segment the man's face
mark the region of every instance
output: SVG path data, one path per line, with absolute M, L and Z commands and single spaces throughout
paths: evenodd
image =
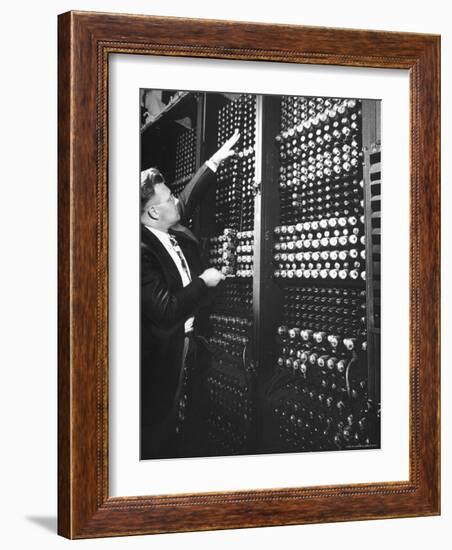
M 147 208 L 148 213 L 152 219 L 156 219 L 165 227 L 171 227 L 180 221 L 180 215 L 177 207 L 178 201 L 167 186 L 163 183 L 155 184 L 155 194 L 152 199 L 150 204 Z

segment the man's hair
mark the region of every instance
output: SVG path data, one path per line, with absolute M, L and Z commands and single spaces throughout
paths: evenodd
M 159 170 L 154 167 L 152 167 L 141 172 L 140 185 L 140 197 L 141 213 L 143 213 L 146 205 L 149 201 L 155 194 L 155 185 L 161 183 L 165 183 L 165 179 Z

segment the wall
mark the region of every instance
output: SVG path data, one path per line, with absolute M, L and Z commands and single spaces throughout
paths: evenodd
M 0 389 L 1 438 L 3 451 L 0 471 L 2 538 L 5 548 L 23 548 L 26 544 L 53 549 L 81 543 L 84 548 L 124 547 L 133 548 L 168 548 L 174 544 L 200 548 L 248 547 L 252 544 L 267 548 L 277 545 L 329 547 L 355 549 L 365 545 L 371 549 L 401 543 L 415 550 L 434 544 L 436 548 L 447 548 L 447 536 L 452 534 L 451 474 L 447 465 L 451 459 L 451 443 L 444 435 L 450 431 L 450 401 L 443 398 L 443 517 L 230 531 L 100 540 L 72 543 L 56 536 L 56 207 L 56 114 L 57 14 L 72 9 L 210 18 L 435 33 L 442 34 L 442 70 L 443 90 L 450 90 L 451 70 L 451 31 L 448 25 L 447 3 L 436 0 L 427 3 L 413 0 L 409 5 L 383 0 L 375 4 L 353 1 L 340 3 L 328 0 L 303 4 L 284 0 L 255 4 L 234 0 L 223 3 L 168 1 L 50 1 L 46 3 L 18 2 L 4 4 L 0 26 L 2 46 L 2 85 L 0 89 L 1 190 L 0 217 L 2 239 L 0 300 L 1 360 L 3 379 Z M 444 184 L 443 270 L 450 268 L 451 192 Z M 451 108 L 443 101 L 443 151 L 451 151 Z M 452 389 L 452 378 L 447 359 L 450 354 L 450 340 L 444 339 L 443 397 Z M 449 310 L 450 295 L 445 270 L 443 296 L 443 335 L 451 330 Z M 443 162 L 443 182 L 451 180 L 450 164 Z

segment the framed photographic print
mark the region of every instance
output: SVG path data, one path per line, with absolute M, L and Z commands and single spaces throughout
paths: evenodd
M 59 534 L 77 538 L 430 515 L 439 514 L 439 36 L 81 12 L 59 15 Z

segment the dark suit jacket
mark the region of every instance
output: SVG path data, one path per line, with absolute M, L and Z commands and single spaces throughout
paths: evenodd
M 203 280 L 197 276 L 204 270 L 195 236 L 181 224 L 172 229 L 189 265 L 193 281 L 184 288 L 178 271 L 171 257 L 158 239 L 145 226 L 141 227 L 141 384 L 141 459 L 149 458 L 177 456 L 177 452 L 174 448 L 174 418 L 171 413 L 173 407 L 181 369 L 184 338 L 184 323 L 187 318 L 197 313 L 199 309 L 208 299 L 209 291 Z M 198 171 L 179 197 L 179 206 L 182 223 L 190 217 L 205 191 L 215 178 L 214 173 L 204 164 Z

